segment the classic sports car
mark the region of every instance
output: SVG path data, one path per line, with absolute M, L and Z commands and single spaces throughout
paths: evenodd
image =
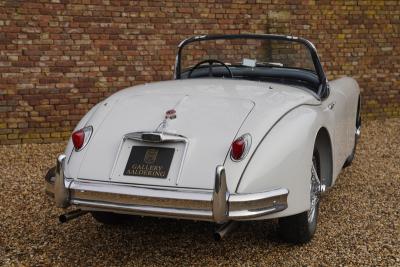
M 78 208 L 59 217 L 64 222 L 88 212 L 101 223 L 116 223 L 128 215 L 135 215 L 211 221 L 220 225 L 216 232 L 221 237 L 231 228 L 232 222 L 244 220 L 262 220 L 278 218 L 280 235 L 288 242 L 299 243 L 308 242 L 315 234 L 321 193 L 333 185 L 342 168 L 353 161 L 357 140 L 360 134 L 360 91 L 355 79 L 346 77 L 328 82 L 313 43 L 294 36 L 241 34 L 237 35 L 208 35 L 189 38 L 179 43 L 173 80 L 145 84 L 121 90 L 94 106 L 77 125 L 63 154 L 58 157 L 56 167 L 46 175 L 46 191 L 53 196 L 57 207 L 65 208 L 72 205 Z

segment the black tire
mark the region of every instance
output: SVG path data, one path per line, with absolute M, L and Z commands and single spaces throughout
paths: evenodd
M 92 216 L 97 222 L 108 225 L 114 225 L 123 223 L 128 217 L 128 215 L 119 214 L 115 213 L 107 212 L 96 211 L 92 211 L 91 214 Z
M 287 217 L 279 218 L 278 222 L 279 226 L 278 230 L 280 236 L 284 241 L 295 244 L 303 244 L 309 242 L 313 237 L 316 231 L 319 212 L 319 200 L 316 205 L 314 210 L 314 214 L 311 221 L 309 221 L 309 211 L 307 211 Z M 314 150 L 313 163 L 319 177 L 320 177 L 320 173 L 319 156 L 318 151 Z
M 303 244 L 307 243 L 311 240 L 314 235 L 316 231 L 318 211 L 317 209 L 315 219 L 312 224 L 308 224 L 308 211 L 298 214 L 282 218 L 279 219 L 279 234 L 282 239 L 287 242 L 295 244 Z

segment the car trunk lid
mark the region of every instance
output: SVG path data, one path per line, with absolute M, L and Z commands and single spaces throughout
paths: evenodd
M 243 122 L 254 106 L 253 101 L 242 98 L 221 97 L 201 95 L 173 94 L 152 94 L 148 95 L 132 95 L 119 101 L 101 124 L 101 129 L 95 132 L 86 150 L 86 154 L 79 171 L 78 178 L 89 179 L 141 185 L 168 186 L 205 189 L 213 189 L 216 165 L 224 163 L 231 144 Z M 165 154 L 168 148 L 173 149 L 173 154 L 168 173 L 165 178 L 130 174 L 125 170 L 133 147 L 143 147 L 136 151 L 136 157 L 142 157 L 141 168 L 148 172 L 150 168 L 157 168 L 157 165 L 144 164 L 144 157 L 151 158 L 156 154 Z M 123 137 L 130 133 L 143 132 L 162 132 L 183 137 L 183 142 L 152 143 Z M 164 119 L 168 110 L 176 110 L 176 118 Z

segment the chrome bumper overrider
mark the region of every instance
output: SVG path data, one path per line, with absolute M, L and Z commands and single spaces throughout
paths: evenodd
M 64 169 L 65 155 L 58 156 L 54 185 L 51 181 L 46 181 L 46 190 L 49 194 L 54 196 L 56 206 L 64 208 L 70 205 L 75 205 L 87 210 L 97 210 L 131 214 L 201 220 L 212 221 L 220 223 L 232 220 L 243 220 L 255 218 L 268 214 L 281 211 L 287 208 L 288 189 L 280 188 L 266 192 L 250 194 L 230 194 L 227 189 L 225 170 L 223 166 L 217 166 L 216 170 L 214 190 L 210 191 L 191 190 L 170 188 L 164 189 L 125 185 L 107 182 L 67 179 L 64 175 Z

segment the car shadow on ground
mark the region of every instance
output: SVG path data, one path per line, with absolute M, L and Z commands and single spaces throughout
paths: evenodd
M 279 239 L 277 232 L 277 225 L 274 220 L 264 221 L 240 222 L 235 229 L 220 241 L 214 241 L 213 234 L 216 225 L 209 222 L 199 222 L 184 220 L 133 216 L 119 225 L 105 225 L 97 222 L 88 214 L 76 220 L 83 220 L 84 224 L 74 220 L 58 226 L 62 229 L 64 225 L 73 226 L 74 230 L 69 236 L 65 236 L 70 247 L 74 247 L 74 251 L 64 250 L 60 253 L 73 253 L 84 250 L 88 259 L 93 252 L 93 257 L 102 257 L 105 253 L 108 258 L 113 257 L 119 261 L 124 259 L 129 260 L 135 258 L 138 262 L 142 259 L 149 263 L 149 257 L 153 257 L 151 261 L 158 265 L 157 255 L 172 263 L 178 261 L 179 256 L 179 262 L 202 262 L 202 258 L 209 258 L 212 254 L 218 260 L 230 259 L 236 255 L 236 251 L 248 250 L 250 254 L 253 249 L 268 249 L 278 246 L 288 246 Z M 78 235 L 85 238 L 75 238 Z M 126 248 L 116 250 L 112 248 Z M 70 258 L 71 255 L 64 255 Z

